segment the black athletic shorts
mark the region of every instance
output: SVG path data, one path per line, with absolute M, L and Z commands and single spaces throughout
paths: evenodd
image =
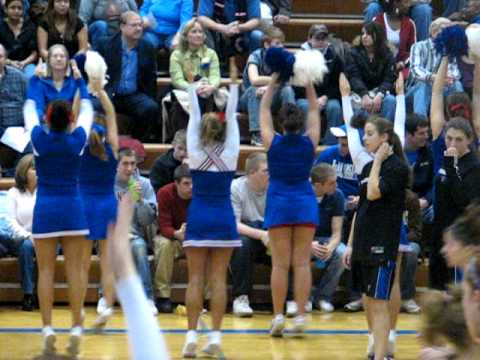
M 357 261 L 352 263 L 352 273 L 353 289 L 375 299 L 384 300 L 389 300 L 394 281 L 396 262 L 394 261 L 388 261 L 381 265 L 366 265 L 362 262 Z

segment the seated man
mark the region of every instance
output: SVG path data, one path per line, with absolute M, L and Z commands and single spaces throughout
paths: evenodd
M 207 34 L 207 43 L 210 48 L 215 49 L 222 63 L 226 65 L 226 59 L 238 53 L 249 53 L 257 49 L 261 46 L 261 41 L 263 33 L 259 30 L 260 22 L 260 0 L 200 0 L 198 7 L 198 18 Z
M 341 242 L 345 200 L 343 194 L 336 187 L 337 182 L 335 169 L 330 164 L 322 163 L 314 167 L 311 171 L 311 180 L 317 199 L 319 206 L 319 224 L 316 229 L 314 241 L 312 245 L 312 255 L 315 259 L 316 267 L 325 269 L 319 281 L 315 281 L 314 290 L 312 296 L 314 306 L 325 312 L 331 312 L 335 309 L 332 304 L 332 299 L 344 269 L 342 258 L 346 246 Z
M 157 296 L 157 307 L 161 313 L 172 313 L 171 292 L 171 283 L 174 264 L 174 260 L 184 255 L 182 244 L 185 235 L 186 225 L 187 211 L 192 195 L 192 179 L 188 165 L 184 164 L 177 167 L 174 172 L 174 182 L 168 184 L 160 188 L 157 194 L 157 201 L 159 206 L 158 217 L 158 222 L 159 234 L 154 239 L 155 267 L 155 274 L 154 279 Z
M 276 25 L 283 24 L 287 24 L 290 20 L 292 9 L 292 0 L 262 0 L 260 4 L 261 14 L 262 20 L 269 20 L 274 22 L 272 23 Z
M 451 21 L 445 18 L 438 18 L 430 25 L 430 38 L 416 43 L 412 46 L 410 56 L 410 71 L 407 83 L 406 99 L 407 103 L 413 105 L 413 112 L 428 118 L 429 114 L 432 94 L 432 88 L 435 77 L 442 58 L 441 54 L 437 53 L 434 46 L 434 40 L 437 36 L 445 27 L 450 25 Z M 450 61 L 448 67 L 448 78 L 447 82 L 448 86 L 445 87 L 444 92 L 445 96 L 456 91 L 464 91 L 460 81 L 460 72 L 455 61 Z
M 326 131 L 323 140 L 323 144 L 331 145 L 336 143 L 336 137 L 331 133 L 330 128 L 341 125 L 343 122 L 341 104 L 341 97 L 339 89 L 338 80 L 341 73 L 344 72 L 344 65 L 342 60 L 333 47 L 330 42 L 328 28 L 322 24 L 310 26 L 308 36 L 308 40 L 300 47 L 304 50 L 310 50 L 314 49 L 320 51 L 324 57 L 328 68 L 328 72 L 321 83 L 315 84 L 315 88 L 318 99 L 319 108 L 323 115 L 323 119 L 326 119 Z M 297 100 L 297 104 L 306 114 L 308 111 L 308 102 L 305 95 L 305 88 L 298 87 L 294 87 Z
M 135 152 L 129 148 L 120 150 L 118 157 L 118 162 L 117 173 L 115 181 L 115 192 L 119 198 L 129 191 L 131 182 L 134 182 L 134 188 L 139 197 L 138 201 L 136 201 L 134 214 L 130 229 L 130 234 L 132 254 L 139 274 L 142 280 L 145 292 L 151 306 L 152 311 L 155 315 L 158 312 L 154 302 L 150 269 L 148 258 L 148 249 L 145 228 L 153 224 L 156 218 L 157 203 L 153 189 L 148 179 L 140 176 L 137 167 L 137 161 Z
M 143 141 L 155 140 L 158 129 L 158 119 L 159 107 L 155 99 L 157 90 L 156 77 L 156 54 L 152 46 L 147 43 L 142 39 L 143 31 L 143 23 L 141 17 L 133 11 L 127 11 L 121 15 L 120 32 L 110 38 L 100 39 L 97 50 L 103 57 L 108 67 L 109 80 L 105 88 L 118 112 L 132 117 L 135 123 L 131 136 Z
M 410 11 L 409 15 L 414 22 L 417 30 L 417 39 L 421 41 L 427 39 L 430 25 L 432 21 L 432 8 L 430 5 L 431 0 L 410 0 Z M 365 22 L 369 22 L 373 20 L 376 15 L 377 15 L 384 10 L 382 8 L 384 0 L 376 1 L 378 0 L 363 0 L 363 2 L 368 3 L 364 10 L 364 18 Z
M 10 66 L 6 66 L 7 52 L 3 45 L 0 43 L 0 138 L 7 128 L 16 126 L 20 127 L 24 127 L 23 112 L 23 106 L 26 95 L 26 82 L 22 72 Z M 15 166 L 21 154 L 13 149 L 0 143 L 0 171 L 4 170 L 8 176 L 13 176 Z
M 240 106 L 243 110 L 247 110 L 249 117 L 249 128 L 252 144 L 261 146 L 262 144 L 260 133 L 259 114 L 261 98 L 266 89 L 271 77 L 271 72 L 265 62 L 266 50 L 271 47 L 283 47 L 283 43 L 285 39 L 284 33 L 279 28 L 271 26 L 266 31 L 262 38 L 263 44 L 263 48 L 254 51 L 249 57 L 243 73 L 243 83 L 245 91 L 240 100 Z M 292 87 L 285 85 L 278 89 L 274 96 L 272 103 L 272 112 L 277 112 L 283 104 L 290 103 L 295 103 L 294 93 Z
M 186 143 L 186 131 L 182 129 L 177 131 L 172 142 L 172 149 L 169 149 L 168 152 L 158 157 L 153 164 L 149 175 L 151 184 L 156 194 L 158 190 L 165 185 L 173 182 L 175 169 L 187 158 Z
M 240 317 L 249 317 L 254 314 L 249 304 L 249 296 L 252 290 L 253 272 L 254 263 L 271 264 L 267 251 L 269 238 L 267 231 L 263 229 L 266 195 L 269 180 L 266 153 L 254 152 L 247 157 L 245 167 L 246 175 L 236 179 L 232 182 L 231 189 L 232 204 L 236 218 L 238 231 L 242 240 L 242 247 L 235 248 L 232 256 L 231 263 L 233 303 L 233 314 Z

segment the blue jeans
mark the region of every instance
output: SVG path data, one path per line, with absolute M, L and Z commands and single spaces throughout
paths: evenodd
M 263 32 L 259 30 L 252 30 L 248 35 L 248 43 L 249 51 L 250 53 L 257 49 L 261 47 L 262 45 Z
M 346 246 L 342 243 L 340 243 L 335 250 L 330 258 L 326 262 L 327 264 L 319 281 L 315 282 L 312 295 L 314 303 L 320 300 L 331 302 L 341 276 L 345 270 L 342 259 L 346 249 Z M 313 240 L 325 244 L 329 242 L 329 238 L 316 238 Z
M 420 4 L 410 7 L 410 16 L 414 22 L 416 26 L 417 34 L 417 41 L 425 40 L 429 38 L 429 28 L 432 21 L 432 9 L 430 5 L 426 4 Z M 375 16 L 383 11 L 382 6 L 377 2 L 375 1 L 370 3 L 365 7 L 364 12 L 364 19 L 366 23 L 372 21 Z
M 148 299 L 153 300 L 153 291 L 151 275 L 150 266 L 148 260 L 148 250 L 146 242 L 143 238 L 139 237 L 134 237 L 131 241 L 131 246 L 132 254 L 137 270 L 142 281 L 145 293 Z
M 402 263 L 400 275 L 400 280 L 401 300 L 409 300 L 415 298 L 416 286 L 416 273 L 417 267 L 418 257 L 420 253 L 420 247 L 416 242 L 411 242 L 410 244 L 412 251 L 403 253 L 402 259 Z
M 409 87 L 406 93 L 406 101 L 408 105 L 413 105 L 413 111 L 414 113 L 428 117 L 430 108 L 432 93 L 432 85 L 430 82 L 418 81 L 418 82 Z M 460 81 L 455 81 L 452 85 L 444 88 L 444 96 L 448 96 L 451 93 L 459 91 L 463 91 L 463 87 Z
M 330 132 L 330 128 L 340 126 L 343 124 L 343 119 L 342 110 L 340 102 L 336 99 L 328 99 L 326 106 L 322 111 L 324 111 L 327 123 L 327 130 L 323 138 L 322 143 L 326 145 L 333 145 L 337 144 L 337 138 Z M 308 99 L 298 99 L 296 103 L 298 107 L 300 107 L 305 114 L 309 113 L 308 112 Z
M 91 23 L 88 27 L 88 33 L 91 44 L 93 49 L 96 49 L 98 44 L 99 39 L 108 35 L 108 25 L 106 21 L 102 20 L 98 20 Z
M 23 294 L 33 295 L 35 272 L 36 272 L 35 259 L 35 250 L 32 241 L 29 239 L 17 242 L 12 238 L 8 236 L 0 235 L 0 244 L 10 255 L 18 257 L 20 268 L 20 272 Z
M 468 2 L 468 0 L 443 0 L 443 10 L 442 17 L 448 17 L 452 14 L 461 10 Z
M 166 48 L 170 49 L 172 45 L 172 41 L 175 34 L 159 34 L 152 31 L 146 31 L 144 32 L 143 39 L 147 42 L 152 45 L 153 48 L 158 49 L 162 48 Z
M 256 92 L 257 88 L 253 85 L 246 89 L 246 90 L 241 97 L 240 102 L 240 106 L 243 110 L 247 110 L 249 118 L 249 131 L 251 132 L 260 131 L 259 118 L 259 114 L 261 97 L 257 96 Z M 287 103 L 295 104 L 295 95 L 293 89 L 289 86 L 285 86 L 278 90 L 274 95 L 271 108 L 272 112 L 277 112 L 280 110 L 281 106 Z

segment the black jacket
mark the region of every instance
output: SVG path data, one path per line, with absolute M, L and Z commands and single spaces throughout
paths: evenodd
M 434 162 L 433 155 L 432 151 L 429 146 L 426 146 L 417 150 L 417 159 L 413 167 L 413 183 L 412 190 L 417 194 L 419 198 L 424 198 L 431 204 L 433 200 L 433 193 L 434 171 Z
M 354 92 L 361 96 L 363 96 L 375 88 L 385 94 L 388 91 L 393 92 L 393 87 L 396 76 L 395 73 L 395 61 L 392 53 L 389 50 L 385 58 L 375 58 L 371 62 L 366 51 L 362 46 L 357 46 L 352 48 L 346 62 L 346 72 L 351 84 L 352 90 Z
M 109 82 L 106 86 L 106 90 L 110 97 L 114 96 L 117 91 L 121 77 L 122 65 L 122 43 L 121 32 L 119 32 L 112 37 L 105 37 L 100 40 L 97 50 L 105 60 L 108 67 Z M 156 78 L 157 74 L 156 63 L 156 53 L 153 47 L 142 39 L 138 42 L 138 60 L 137 83 L 137 91 L 141 92 L 155 99 L 156 97 Z
M 177 166 L 181 165 L 181 162 L 177 160 L 173 157 L 173 149 L 171 149 L 166 153 L 157 158 L 152 166 L 151 171 L 149 176 L 151 184 L 155 191 L 156 194 L 160 188 L 165 185 L 174 181 L 174 172 Z
M 324 56 L 329 72 L 326 74 L 322 83 L 314 85 L 318 97 L 326 95 L 330 99 L 336 99 L 341 100 L 341 96 L 339 88 L 339 79 L 340 73 L 344 72 L 344 63 L 335 51 L 333 47 L 330 44 L 324 54 Z M 294 87 L 295 95 L 297 99 L 306 97 L 304 87 Z

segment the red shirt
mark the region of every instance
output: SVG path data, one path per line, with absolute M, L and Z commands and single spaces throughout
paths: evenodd
M 157 194 L 158 212 L 158 219 L 159 231 L 162 236 L 170 239 L 174 239 L 174 232 L 180 228 L 182 224 L 186 222 L 188 206 L 191 200 L 186 200 L 179 197 L 175 182 L 173 182 L 160 188 Z

